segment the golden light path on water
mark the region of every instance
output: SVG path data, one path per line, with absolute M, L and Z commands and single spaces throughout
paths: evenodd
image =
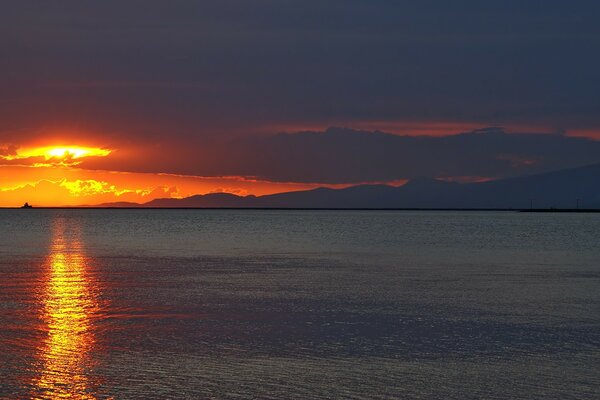
M 47 328 L 47 337 L 40 347 L 40 357 L 41 371 L 33 382 L 34 392 L 32 399 L 93 399 L 93 380 L 90 374 L 90 355 L 96 343 L 92 323 L 92 319 L 98 311 L 96 291 L 87 269 L 87 261 L 82 244 L 80 228 L 76 220 L 68 220 L 64 218 L 56 218 L 53 223 L 51 243 L 47 266 L 46 286 L 43 301 L 43 318 Z

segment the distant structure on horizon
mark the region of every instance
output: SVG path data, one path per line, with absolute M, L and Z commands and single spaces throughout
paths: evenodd
M 33 208 L 34 207 L 27 202 L 26 201 L 22 207 L 20 208 L 25 209 Z

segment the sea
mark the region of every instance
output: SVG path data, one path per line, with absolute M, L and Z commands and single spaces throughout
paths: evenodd
M 600 399 L 600 214 L 503 212 L 292 210 L 4 209 L 0 211 L 0 399 L 554 399 Z

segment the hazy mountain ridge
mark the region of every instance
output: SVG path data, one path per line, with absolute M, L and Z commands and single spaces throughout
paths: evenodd
M 127 207 L 138 207 L 227 208 L 249 208 L 253 207 L 268 208 L 441 208 L 522 209 L 529 208 L 532 203 L 534 208 L 576 208 L 578 198 L 580 208 L 600 208 L 600 163 L 593 165 L 529 176 L 477 183 L 462 184 L 427 178 L 417 178 L 400 187 L 381 185 L 360 185 L 342 189 L 319 188 L 307 191 L 289 192 L 260 196 L 239 196 L 227 193 L 217 193 L 193 196 L 180 199 L 169 198 L 157 199 L 143 204 L 127 203 Z M 113 207 L 123 207 L 118 203 L 107 203 L 100 206 Z

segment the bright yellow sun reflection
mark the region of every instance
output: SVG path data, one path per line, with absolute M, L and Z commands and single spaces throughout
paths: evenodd
M 93 282 L 87 270 L 87 260 L 83 253 L 78 226 L 61 218 L 54 221 L 52 241 L 48 264 L 47 286 L 43 301 L 44 310 L 43 319 L 47 326 L 48 337 L 40 347 L 42 371 L 32 384 L 37 391 L 31 398 L 38 399 L 57 399 L 61 398 L 80 399 L 93 399 L 92 379 L 90 377 L 90 354 L 95 345 L 95 337 L 90 319 L 99 311 Z

